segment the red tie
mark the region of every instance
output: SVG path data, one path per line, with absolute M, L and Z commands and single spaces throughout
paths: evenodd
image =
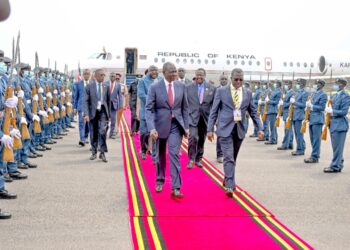
M 172 85 L 173 84 L 169 83 L 168 88 L 168 94 L 169 104 L 172 108 L 173 102 L 173 98 Z
M 110 92 L 112 92 L 114 88 L 114 82 L 112 82 L 110 88 Z

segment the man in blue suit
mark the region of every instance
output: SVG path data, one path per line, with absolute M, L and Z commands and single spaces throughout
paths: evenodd
M 248 112 L 254 123 L 259 128 L 258 137 L 263 138 L 263 128 L 255 106 L 253 103 L 252 92 L 242 87 L 244 76 L 242 69 L 238 68 L 232 69 L 231 78 L 232 83 L 221 88 L 217 89 L 212 108 L 210 114 L 208 124 L 208 132 L 207 134 L 208 140 L 212 141 L 214 137 L 214 126 L 217 120 L 217 136 L 220 141 L 224 157 L 224 175 L 225 173 L 224 184 L 226 187 L 226 195 L 232 197 L 236 188 L 235 179 L 235 169 L 237 156 L 241 145 L 245 136 L 244 122 L 246 118 L 245 114 Z
M 271 92 L 270 97 L 266 96 L 265 102 L 267 102 L 268 106 L 266 118 L 270 135 L 269 141 L 265 142 L 265 144 L 272 145 L 277 144 L 278 139 L 277 130 L 275 125 L 276 119 L 278 112 L 278 105 L 281 98 L 282 93 L 281 88 L 282 82 L 277 80 L 275 84 L 274 82 L 274 90 Z
M 189 133 L 188 110 L 187 95 L 185 85 L 176 80 L 177 76 L 177 71 L 175 65 L 172 63 L 168 62 L 163 65 L 163 71 L 164 79 L 155 83 L 150 86 L 147 99 L 146 110 L 146 115 L 147 125 L 151 138 L 156 140 L 156 149 L 159 155 L 159 160 L 157 163 L 156 192 L 161 192 L 165 181 L 166 163 L 166 145 L 168 142 L 168 152 L 170 160 L 170 170 L 172 182 L 172 197 L 177 198 L 182 198 L 183 194 L 180 192 L 181 184 L 179 153 L 182 139 L 183 136 L 187 137 Z
M 336 83 L 333 85 L 333 89 L 338 92 L 332 98 L 333 103 L 331 107 L 326 107 L 326 113 L 331 114 L 330 126 L 329 127 L 331 138 L 333 153 L 333 157 L 330 166 L 324 169 L 324 173 L 334 173 L 341 172 L 344 166 L 344 159 L 343 154 L 345 141 L 349 126 L 347 115 L 349 111 L 350 103 L 350 96 L 344 90 L 348 82 L 344 79 L 337 79 Z
M 83 72 L 83 80 L 76 82 L 74 85 L 75 92 L 73 104 L 74 111 L 77 115 L 78 113 L 79 128 L 79 132 L 80 138 L 79 145 L 83 147 L 87 142 L 88 144 L 89 127 L 89 123 L 84 121 L 83 116 L 84 108 L 85 88 L 89 83 L 90 75 L 90 71 L 86 68 Z
M 304 134 L 300 131 L 302 124 L 303 119 L 304 121 L 306 102 L 308 97 L 308 93 L 306 92 L 305 87 L 307 81 L 305 79 L 299 78 L 297 80 L 295 85 L 296 91 L 295 97 L 290 98 L 290 103 L 294 104 L 293 119 L 292 118 L 293 124 L 294 132 L 297 144 L 297 146 L 296 151 L 293 151 L 292 154 L 293 156 L 304 155 L 305 153 L 305 147 Z
M 260 98 L 260 96 L 262 93 L 261 81 L 260 81 L 253 87 L 255 88 L 255 92 L 253 96 L 253 102 L 256 107 L 258 107 L 258 103 Z M 252 134 L 248 137 L 256 137 L 258 136 L 257 132 L 258 134 L 258 128 L 254 126 L 254 130 L 253 134 Z
M 286 122 L 289 115 L 290 104 L 290 100 L 295 94 L 294 90 L 293 89 L 293 82 L 288 80 L 284 86 L 285 90 L 285 95 L 283 101 L 279 101 L 279 105 L 282 105 L 283 111 L 283 120 L 286 127 Z M 284 150 L 293 149 L 293 138 L 292 121 L 289 129 L 285 128 L 284 133 L 284 137 L 282 142 L 282 146 L 281 146 L 276 149 L 280 150 Z
M 111 125 L 110 129 L 109 138 L 114 139 L 116 138 L 114 134 L 117 118 L 117 111 L 121 108 L 123 108 L 122 102 L 119 100 L 123 99 L 123 97 L 121 91 L 121 86 L 119 82 L 121 75 L 114 72 L 110 73 L 110 79 L 107 83 L 110 89 L 111 95 Z M 117 78 L 118 76 L 118 80 L 117 82 Z M 118 127 L 117 130 L 118 132 Z
M 313 85 L 313 89 L 317 90 L 312 96 L 311 100 L 306 102 L 306 108 L 310 109 L 309 118 L 309 131 L 312 148 L 312 152 L 310 157 L 304 160 L 305 163 L 317 163 L 320 157 L 320 151 L 322 131 L 323 124 L 325 123 L 324 112 L 328 98 L 323 88 L 326 84 L 324 80 L 317 80 Z

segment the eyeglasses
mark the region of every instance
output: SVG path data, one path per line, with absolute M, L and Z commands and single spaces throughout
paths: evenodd
M 242 82 L 244 80 L 240 78 L 234 78 L 234 81 L 238 81 L 237 82 L 239 81 Z

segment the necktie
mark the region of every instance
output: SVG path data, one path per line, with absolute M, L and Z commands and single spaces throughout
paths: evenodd
M 169 104 L 172 108 L 173 102 L 173 98 L 172 85 L 173 84 L 169 83 L 168 88 L 168 94 Z
M 239 103 L 239 97 L 238 90 L 235 90 L 234 95 L 234 103 L 235 107 L 238 107 Z
M 101 101 L 102 97 L 101 99 L 102 95 L 102 85 L 103 84 L 99 83 L 99 98 Z
M 110 92 L 113 92 L 114 88 L 114 82 L 112 82 L 110 88 Z
M 204 95 L 204 89 L 202 86 L 200 89 L 199 100 L 201 105 L 202 104 Z

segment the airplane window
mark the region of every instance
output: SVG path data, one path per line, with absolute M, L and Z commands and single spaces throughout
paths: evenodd
M 293 67 L 293 62 L 290 62 L 290 67 Z
M 245 65 L 245 61 L 242 60 L 241 63 L 241 65 Z
M 197 62 L 199 64 L 201 64 L 201 59 L 198 59 Z
M 205 61 L 205 64 L 208 64 L 208 59 L 205 59 L 204 63 Z
M 158 58 L 154 58 L 154 62 L 157 63 L 158 62 Z
M 287 62 L 285 62 L 283 63 L 284 67 L 287 67 Z
M 260 66 L 260 61 L 257 61 L 257 66 Z
M 165 58 L 162 58 L 162 63 L 165 63 Z
M 187 63 L 187 59 L 183 59 L 183 63 L 186 64 Z
M 226 63 L 228 66 L 230 64 L 230 60 L 227 60 Z
M 215 64 L 215 60 L 213 58 L 212 63 L 213 64 Z
M 194 63 L 194 59 L 192 59 L 190 61 L 192 65 Z
M 297 66 L 298 67 L 300 67 L 300 63 L 298 61 Z
M 236 59 L 234 62 L 234 65 L 237 65 L 238 63 L 238 61 Z
M 178 64 L 180 63 L 180 59 L 178 57 L 176 60 L 177 65 Z
M 310 65 L 312 69 L 314 67 L 314 63 L 312 63 Z
M 87 58 L 89 59 L 97 59 L 100 54 L 101 53 L 96 53 L 92 54 L 92 55 Z
M 305 69 L 307 67 L 307 63 L 305 61 L 304 65 Z
M 251 66 L 252 65 L 252 61 L 249 61 L 249 65 Z

